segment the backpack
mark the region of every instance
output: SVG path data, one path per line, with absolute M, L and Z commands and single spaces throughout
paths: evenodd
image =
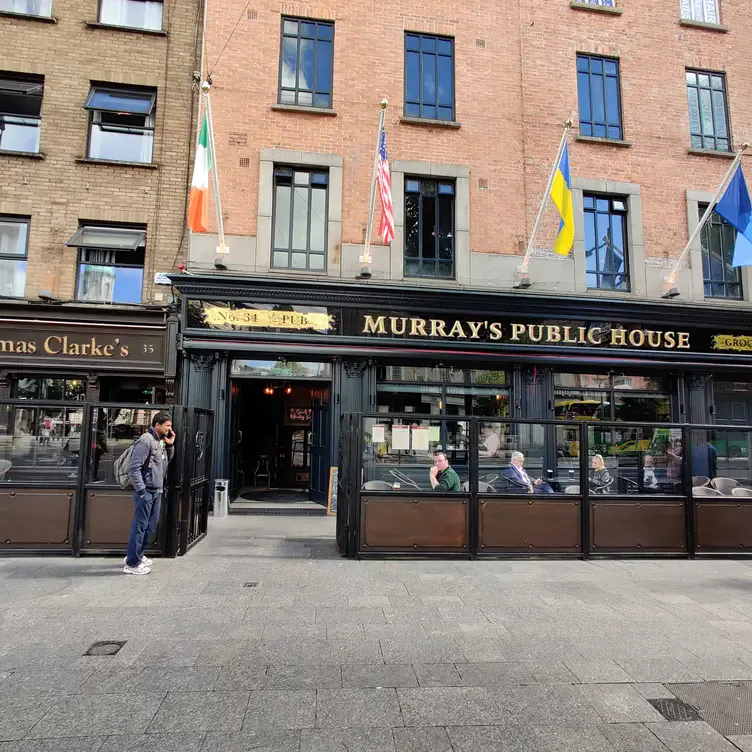
M 133 442 L 129 448 L 119 457 L 115 461 L 113 467 L 116 481 L 120 487 L 125 490 L 132 486 L 132 480 L 129 471 L 131 458 L 135 445 L 140 441 L 140 437 L 136 442 Z M 151 445 L 146 464 L 150 463 L 155 446 L 155 442 L 151 434 L 146 433 L 151 442 Z

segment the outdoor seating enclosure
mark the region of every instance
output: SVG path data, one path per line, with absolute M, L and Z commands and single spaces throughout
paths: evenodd
M 108 554 L 125 552 L 133 513 L 132 489 L 122 490 L 114 476 L 114 462 L 150 425 L 155 414 L 162 410 L 171 414 L 177 436 L 175 457 L 171 463 L 158 532 L 148 551 L 153 555 L 172 556 L 183 553 L 205 535 L 210 498 L 211 447 L 213 424 L 213 412 L 184 406 L 104 403 L 2 400 L 0 404 L 0 553 L 11 554 L 22 552 L 69 554 Z
M 748 554 L 752 549 L 752 427 L 633 423 L 592 420 L 542 420 L 423 416 L 407 413 L 357 413 L 342 416 L 340 455 L 337 534 L 341 552 L 351 557 L 426 555 L 464 557 L 500 556 L 693 555 Z M 459 492 L 435 492 L 428 477 L 436 452 L 443 451 L 461 481 Z M 524 474 L 510 467 L 521 452 Z

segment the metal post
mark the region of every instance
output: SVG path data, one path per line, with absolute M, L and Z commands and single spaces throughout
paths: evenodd
M 370 264 L 372 260 L 369 253 L 370 249 L 370 242 L 372 231 L 374 206 L 375 204 L 376 180 L 378 166 L 381 135 L 384 127 L 385 117 L 385 111 L 389 101 L 384 97 L 380 104 L 381 107 L 379 125 L 376 142 L 376 148 L 374 158 L 370 191 L 369 211 L 363 257 L 362 255 L 358 261 L 365 264 Z
M 202 85 L 202 90 L 205 96 L 205 110 L 208 122 L 209 145 L 212 163 L 212 170 L 214 197 L 219 243 L 217 249 L 217 256 L 221 255 L 228 254 L 230 249 L 225 245 L 225 240 L 221 205 L 217 158 L 215 143 L 211 105 L 209 93 L 211 86 L 206 80 Z
M 548 200 L 550 192 L 566 142 L 567 134 L 573 125 L 573 121 L 570 117 L 565 123 L 560 143 L 553 165 L 535 221 L 528 243 L 525 255 L 519 271 L 521 277 L 525 277 L 528 272 L 531 255 L 534 247 L 534 243 L 537 235 Z M 529 282 L 525 285 L 521 284 L 518 286 L 529 286 Z
M 725 190 L 734 172 L 740 163 L 744 151 L 748 148 L 749 144 L 745 142 L 741 146 L 723 180 L 699 222 L 690 236 L 684 249 L 678 258 L 670 274 L 665 279 L 663 298 L 672 298 L 677 296 L 681 293 L 675 284 L 678 273 L 683 265 L 692 246 L 712 213 L 722 194 Z

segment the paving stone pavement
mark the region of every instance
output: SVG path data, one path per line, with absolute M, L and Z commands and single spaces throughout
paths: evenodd
M 231 752 L 251 749 L 260 752 L 708 752 L 752 751 L 752 736 L 719 734 L 707 721 L 669 722 L 647 700 L 674 697 L 665 684 L 752 681 L 752 560 L 439 561 L 346 561 L 335 554 L 332 517 L 235 516 L 211 521 L 208 538 L 179 560 L 157 560 L 149 577 L 125 577 L 116 558 L 0 558 L 0 752 Z M 126 641 L 115 656 L 83 656 L 92 642 Z

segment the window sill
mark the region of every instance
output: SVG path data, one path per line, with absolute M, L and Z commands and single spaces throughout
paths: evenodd
M 16 12 L 4 10 L 0 10 L 0 17 L 17 18 L 34 21 L 39 21 L 39 22 L 56 24 L 58 23 L 57 18 L 50 16 L 45 16 L 33 14 L 18 13 Z
M 451 121 L 403 116 L 399 119 L 401 123 L 411 125 L 417 125 L 433 127 L 441 127 L 453 129 L 460 129 L 463 123 L 456 121 Z
M 702 29 L 724 33 L 730 31 L 726 25 L 707 22 L 696 21 L 689 19 L 679 19 L 679 25 L 694 28 Z
M 735 152 L 729 151 L 721 151 L 708 149 L 688 148 L 687 153 L 691 155 L 702 156 L 707 156 L 726 159 L 734 159 L 736 155 Z
M 45 160 L 45 154 L 41 152 L 27 152 L 8 150 L 0 149 L 0 156 L 18 157 L 21 158 L 39 160 Z
M 302 106 L 298 105 L 281 104 L 277 104 L 273 104 L 270 109 L 274 111 L 293 112 L 308 114 L 328 116 L 337 116 L 337 111 L 330 108 L 322 108 Z
M 123 161 L 109 160 L 80 157 L 74 160 L 78 163 L 87 164 L 131 167 L 156 170 L 159 164 L 153 163 L 129 162 Z
M 624 148 L 628 148 L 632 146 L 632 142 L 625 140 L 596 137 L 577 135 L 575 140 L 578 141 L 588 143 L 602 144 L 607 145 Z
M 101 29 L 119 31 L 157 36 L 167 37 L 167 32 L 163 30 L 155 30 L 136 27 L 123 26 L 115 24 L 109 24 L 97 22 L 87 22 L 86 27 L 94 29 Z
M 585 2 L 579 2 L 576 0 L 571 0 L 570 4 L 570 8 L 577 10 L 587 11 L 618 16 L 623 14 L 624 9 L 620 7 L 611 7 L 598 5 Z

